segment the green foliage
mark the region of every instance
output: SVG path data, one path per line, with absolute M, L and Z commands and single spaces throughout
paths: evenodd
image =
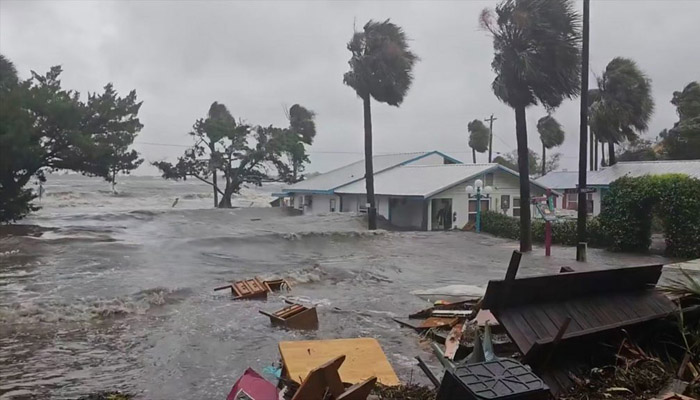
M 364 25 L 362 32 L 355 32 L 347 47 L 352 55 L 349 61 L 350 70 L 344 74 L 343 82 L 354 89 L 359 97 L 365 99 L 371 97 L 378 101 L 394 106 L 399 106 L 402 102 L 412 83 L 413 77 L 412 71 L 414 64 L 420 59 L 409 49 L 408 39 L 402 28 L 392 23 L 388 20 L 381 22 L 371 20 Z
M 548 149 L 559 146 L 564 142 L 565 134 L 560 124 L 550 115 L 543 117 L 538 120 L 537 127 L 543 145 Z
M 632 141 L 625 145 L 623 145 L 622 152 L 617 157 L 617 161 L 653 161 L 658 159 L 659 157 L 654 149 L 651 141 L 641 138 Z
M 691 82 L 684 88 L 682 92 L 674 92 L 671 103 L 676 106 L 679 119 L 670 130 L 664 130 L 660 135 L 662 147 L 667 158 L 672 159 L 700 159 L 700 84 L 697 82 Z
M 316 134 L 315 117 L 315 113 L 298 104 L 294 104 L 287 112 L 287 116 L 289 121 L 289 127 L 285 133 L 285 149 L 284 153 L 288 160 L 289 170 L 284 169 L 281 172 L 281 179 L 287 182 L 292 183 L 298 182 L 303 176 L 298 175 L 304 170 L 304 164 L 310 162 L 305 145 L 311 145 Z
M 482 213 L 481 222 L 482 231 L 498 236 L 515 240 L 519 240 L 520 232 L 519 222 L 518 218 L 512 217 L 493 211 L 487 211 Z M 552 243 L 557 244 L 574 246 L 578 243 L 577 232 L 577 220 L 561 220 L 552 223 Z M 592 218 L 587 221 L 588 239 L 589 246 L 604 246 L 606 242 L 606 236 L 602 230 L 599 222 L 597 218 Z M 545 237 L 545 221 L 538 219 L 532 220 L 532 237 L 534 241 L 544 243 Z
M 601 227 L 610 237 L 609 245 L 613 250 L 632 251 L 646 251 L 651 243 L 652 214 L 656 212 L 661 217 L 665 236 L 667 253 L 672 256 L 685 257 L 700 257 L 700 180 L 683 175 L 668 174 L 633 178 L 623 177 L 612 183 L 609 192 L 603 197 L 603 207 L 600 217 Z
M 138 157 L 135 153 L 126 151 L 136 133 L 142 126 L 137 117 L 141 103 L 136 103 L 136 95 L 133 91 L 126 97 L 118 97 L 111 85 L 106 85 L 104 94 L 89 94 L 87 102 L 81 101 L 78 93 L 61 87 L 60 75 L 62 71 L 57 65 L 43 76 L 32 71 L 32 78 L 22 81 L 18 79 L 14 65 L 4 57 L 0 57 L 0 204 L 0 222 L 16 221 L 37 208 L 30 203 L 35 196 L 26 186 L 33 177 L 43 182 L 48 171 L 69 170 L 92 176 L 99 176 L 112 181 L 115 176 L 110 174 L 116 164 L 119 170 L 129 169 L 125 164 L 118 164 L 118 149 L 122 155 L 128 154 L 128 164 L 134 165 Z
M 507 168 L 517 171 L 518 169 L 518 152 L 516 150 L 511 152 L 500 155 L 494 158 L 492 162 L 500 164 Z M 528 159 L 529 171 L 531 171 L 531 176 L 536 175 L 540 171 L 542 166 L 540 157 L 532 149 L 528 149 Z M 558 152 L 549 156 L 545 162 L 545 173 L 547 173 L 557 169 L 561 155 Z
M 481 12 L 480 25 L 493 35 L 495 55 L 491 66 L 497 75 L 492 85 L 494 92 L 499 99 L 513 108 L 532 105 L 540 103 L 547 109 L 557 108 L 565 98 L 573 98 L 580 93 L 580 19 L 571 0 L 503 0 L 494 11 L 487 9 Z
M 633 60 L 620 57 L 616 57 L 607 66 L 601 77 L 597 79 L 598 91 L 590 91 L 589 122 L 592 131 L 599 140 L 608 143 L 617 144 L 626 140 L 631 141 L 637 139 L 639 133 L 645 131 L 654 109 L 654 103 L 651 93 L 651 81 L 639 68 Z M 610 154 L 611 164 L 615 164 L 614 154 Z
M 210 185 L 217 194 L 221 194 L 221 199 L 217 207 L 230 208 L 233 194 L 239 193 L 244 184 L 261 185 L 263 181 L 276 180 L 270 173 L 270 166 L 274 166 L 282 179 L 286 179 L 290 176 L 291 166 L 282 161 L 282 155 L 295 151 L 289 147 L 312 140 L 315 130 L 313 122 L 313 113 L 295 104 L 294 113 L 290 112 L 290 119 L 295 127 L 284 129 L 271 126 L 258 126 L 252 127 L 234 118 L 225 105 L 215 102 L 210 107 L 207 117 L 196 121 L 190 134 L 195 142 L 175 164 L 164 161 L 154 162 L 153 165 L 159 168 L 164 179 L 183 180 L 192 177 Z M 297 160 L 301 162 L 307 159 L 303 145 Z M 224 189 L 220 188 L 217 181 L 218 173 L 224 176 Z
M 469 140 L 469 147 L 473 149 L 475 152 L 484 153 L 488 149 L 490 133 L 489 129 L 485 126 L 481 120 L 476 119 L 468 123 L 468 132 L 470 133 Z

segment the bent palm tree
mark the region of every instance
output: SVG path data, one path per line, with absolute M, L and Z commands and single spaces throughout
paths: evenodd
M 559 146 L 564 142 L 565 134 L 561 126 L 550 114 L 538 120 L 537 127 L 542 144 L 542 175 L 545 175 L 546 171 L 546 149 L 550 149 L 554 147 Z
M 472 149 L 473 161 L 476 165 L 476 152 L 483 153 L 489 148 L 489 144 L 490 132 L 488 128 L 484 125 L 482 121 L 475 119 L 469 123 L 467 128 L 470 133 L 469 140 L 469 147 Z
M 531 222 L 526 110 L 528 106 L 542 104 L 548 111 L 558 107 L 565 98 L 573 98 L 580 93 L 580 21 L 571 0 L 503 0 L 494 11 L 487 9 L 481 12 L 480 21 L 482 27 L 492 34 L 495 52 L 492 67 L 496 75 L 492 88 L 497 98 L 515 110 L 521 209 L 520 220 L 520 251 L 530 251 L 532 247 L 530 230 Z
M 402 102 L 411 85 L 413 78 L 412 71 L 414 64 L 419 58 L 409 50 L 408 41 L 403 29 L 387 20 L 383 22 L 378 22 L 371 20 L 364 25 L 362 32 L 355 32 L 347 47 L 352 55 L 349 61 L 350 70 L 344 74 L 343 82 L 354 89 L 363 102 L 365 143 L 365 173 L 367 200 L 369 204 L 368 217 L 368 225 L 370 230 L 376 229 L 376 211 L 374 193 L 372 147 L 371 99 L 398 107 Z
M 602 141 L 608 143 L 609 159 L 609 165 L 614 165 L 616 161 L 613 147 L 625 140 L 631 141 L 638 138 L 638 134 L 647 130 L 649 121 L 654 109 L 654 102 L 651 96 L 651 80 L 641 71 L 633 60 L 617 57 L 612 60 L 607 66 L 601 77 L 597 79 L 598 89 L 590 90 L 589 124 L 595 135 Z

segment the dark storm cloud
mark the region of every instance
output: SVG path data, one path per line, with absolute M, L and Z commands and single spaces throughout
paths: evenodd
M 150 161 L 175 158 L 183 148 L 147 145 L 142 143 L 189 144 L 187 133 L 195 119 L 204 115 L 212 101 L 224 102 L 236 116 L 254 124 L 285 124 L 282 106 L 300 103 L 317 111 L 318 136 L 312 149 L 312 170 L 324 170 L 362 157 L 362 107 L 352 90 L 341 83 L 350 53 L 344 48 L 355 23 L 358 29 L 369 19 L 390 19 L 404 27 L 411 40 L 412 49 L 422 58 L 415 68 L 415 83 L 401 108 L 374 104 L 375 151 L 388 152 L 439 149 L 468 160 L 466 125 L 469 120 L 496 114 L 494 150 L 506 152 L 515 148 L 513 112 L 494 97 L 489 86 L 494 77 L 490 67 L 493 52 L 490 38 L 478 28 L 478 15 L 482 8 L 495 6 L 496 1 L 430 2 L 212 2 L 160 1 L 124 2 L 11 1 L 1 0 L 0 5 L 0 51 L 14 61 L 22 76 L 28 76 L 30 68 L 42 72 L 55 63 L 64 65 L 64 85 L 84 92 L 98 90 L 109 81 L 124 93 L 134 87 L 144 103 L 141 114 L 145 127 L 138 139 L 137 149 Z M 652 137 L 677 119 L 669 100 L 674 90 L 680 90 L 689 81 L 699 79 L 700 54 L 694 47 L 700 31 L 693 16 L 700 14 L 700 2 L 690 1 L 593 1 L 591 17 L 591 72 L 598 74 L 614 56 L 633 57 L 652 79 L 657 106 L 648 135 Z M 562 167 L 575 168 L 578 124 L 578 101 L 564 103 L 555 114 L 567 132 L 567 139 L 560 150 L 564 155 Z M 528 110 L 531 149 L 540 149 L 535 124 L 545 111 L 534 107 Z M 326 154 L 326 150 L 357 153 L 351 154 Z

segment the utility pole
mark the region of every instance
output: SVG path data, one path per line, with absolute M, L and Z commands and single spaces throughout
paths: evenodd
M 576 257 L 577 261 L 586 261 L 586 241 L 587 231 L 586 227 L 587 211 L 587 159 L 588 113 L 588 94 L 589 48 L 589 30 L 590 0 L 584 0 L 583 7 L 582 55 L 581 76 L 580 119 L 579 169 L 578 200 L 577 237 L 578 244 Z
M 494 118 L 493 114 L 488 118 L 484 119 L 484 121 L 488 121 L 489 123 L 489 132 L 490 130 L 489 139 L 489 147 L 488 162 L 491 163 L 492 161 L 492 153 L 493 125 L 493 121 L 497 120 L 497 118 Z

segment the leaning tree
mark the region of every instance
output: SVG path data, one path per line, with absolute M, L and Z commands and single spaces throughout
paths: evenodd
M 476 119 L 468 123 L 467 129 L 470 134 L 469 139 L 469 147 L 472 149 L 473 161 L 476 165 L 476 152 L 483 153 L 489 148 L 489 143 L 490 133 L 489 129 L 485 126 L 481 120 Z
M 546 175 L 546 149 L 550 149 L 554 147 L 559 146 L 564 142 L 565 134 L 561 126 L 555 118 L 550 115 L 548 115 L 539 119 L 537 125 L 537 129 L 539 133 L 542 144 L 542 157 L 541 174 Z
M 412 69 L 418 58 L 409 48 L 408 39 L 402 28 L 392 23 L 388 20 L 381 22 L 371 20 L 364 25 L 363 31 L 355 32 L 347 47 L 351 53 L 351 57 L 349 61 L 350 71 L 345 73 L 343 79 L 344 83 L 354 89 L 363 102 L 364 124 L 365 175 L 367 198 L 369 204 L 368 217 L 368 226 L 370 230 L 376 229 L 376 212 L 374 192 L 372 141 L 371 99 L 397 107 L 402 103 L 413 81 Z
M 616 57 L 609 63 L 601 76 L 597 79 L 598 89 L 589 91 L 590 100 L 589 115 L 589 125 L 597 138 L 608 144 L 609 160 L 609 165 L 614 165 L 616 161 L 615 154 L 615 144 L 619 144 L 624 141 L 635 141 L 641 133 L 647 130 L 649 121 L 654 109 L 654 103 L 651 93 L 651 80 L 642 72 L 634 61 L 626 58 Z
M 530 188 L 528 158 L 526 107 L 541 104 L 550 111 L 559 106 L 564 99 L 576 97 L 580 91 L 580 19 L 574 8 L 573 0 L 504 0 L 494 10 L 484 9 L 480 16 L 480 25 L 493 36 L 494 58 L 491 65 L 496 75 L 492 88 L 497 98 L 514 109 L 515 114 L 521 210 L 520 219 L 520 250 L 524 252 L 532 250 L 531 231 Z

